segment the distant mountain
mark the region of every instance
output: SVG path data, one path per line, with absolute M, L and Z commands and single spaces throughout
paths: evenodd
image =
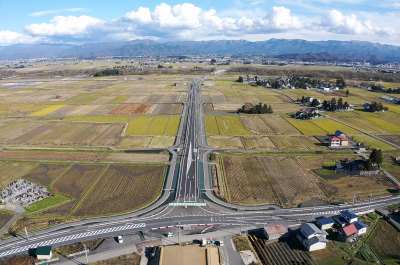
M 187 41 L 178 41 L 162 43 L 151 40 L 135 40 L 127 42 L 110 42 L 88 43 L 79 46 L 46 44 L 30 45 L 14 45 L 5 47 L 0 50 L 0 60 L 6 60 L 40 58 L 53 57 L 72 58 L 92 58 L 108 56 L 153 56 L 186 55 L 216 55 L 249 56 L 255 55 L 269 57 L 289 58 L 294 56 L 303 60 L 350 61 L 368 61 L 376 63 L 400 61 L 400 47 L 360 41 L 309 41 L 297 39 L 293 40 L 281 39 L 271 39 L 266 41 L 251 42 L 244 40 Z
M 341 62 L 350 61 L 347 59 L 343 59 L 345 58 L 338 57 L 329 53 L 324 52 L 322 53 L 316 53 L 296 54 L 290 54 L 278 55 L 274 57 L 278 59 L 289 60 L 293 60 L 312 61 L 319 61 L 330 62 L 334 61 Z

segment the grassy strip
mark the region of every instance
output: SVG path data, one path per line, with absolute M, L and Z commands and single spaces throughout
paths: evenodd
M 83 202 L 89 195 L 94 189 L 97 184 L 106 172 L 110 166 L 109 164 L 101 173 L 88 189 L 78 202 L 76 203 L 74 207 L 67 216 L 68 217 L 69 217 L 80 207 Z
M 29 205 L 25 207 L 25 214 L 29 214 L 53 207 L 55 206 L 66 202 L 71 200 L 73 199 L 69 196 L 65 194 L 59 193 L 59 194 L 55 196 L 51 196 L 39 201 Z

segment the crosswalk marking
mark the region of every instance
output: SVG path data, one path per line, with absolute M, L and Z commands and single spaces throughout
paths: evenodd
M 140 224 L 127 225 L 104 229 L 77 234 L 58 238 L 37 243 L 30 245 L 17 248 L 0 253 L 0 257 L 2 257 L 13 254 L 18 253 L 25 251 L 29 249 L 33 249 L 39 246 L 43 246 L 69 241 L 75 239 L 81 238 L 94 235 L 103 234 L 115 231 L 119 231 L 136 228 L 142 228 L 146 227 L 145 223 L 138 223 Z

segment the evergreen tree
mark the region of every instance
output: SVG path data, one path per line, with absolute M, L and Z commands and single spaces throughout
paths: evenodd
M 273 110 L 271 105 L 269 105 L 268 112 L 269 113 L 273 113 Z
M 343 109 L 348 109 L 350 107 L 347 101 L 346 101 L 343 106 L 345 108 Z
M 243 83 L 243 77 L 241 76 L 240 75 L 237 81 L 237 82 L 242 83 Z
M 343 108 L 343 99 L 341 98 L 339 98 L 337 104 L 337 108 L 340 110 L 344 109 Z
M 305 98 L 303 94 L 301 101 L 302 104 L 306 103 L 305 102 Z
M 375 149 L 373 149 L 369 157 L 369 160 L 372 160 L 370 161 L 376 163 L 377 155 L 377 150 Z
M 348 90 L 346 90 L 346 96 L 348 97 L 350 95 L 350 91 Z
M 381 165 L 383 161 L 382 153 L 381 149 L 379 149 L 376 151 L 376 155 L 375 162 L 376 164 Z
M 264 103 L 263 107 L 262 108 L 262 114 L 268 113 L 268 106 Z
M 367 171 L 371 171 L 373 167 L 372 168 L 372 163 L 371 159 L 368 159 L 365 164 L 365 167 Z

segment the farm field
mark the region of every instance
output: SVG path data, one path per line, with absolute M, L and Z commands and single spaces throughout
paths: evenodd
M 225 170 L 225 183 L 227 190 L 226 199 L 231 203 L 243 205 L 272 204 L 277 204 L 278 200 L 272 187 L 269 178 L 264 172 L 260 163 L 257 157 L 242 157 L 228 156 L 222 158 L 222 163 Z
M 252 133 L 246 130 L 243 126 L 238 117 L 226 116 L 217 116 L 215 117 L 217 122 L 220 134 L 221 135 L 251 135 Z
M 363 134 L 349 134 L 348 137 L 359 143 L 364 143 L 364 145 L 373 148 L 380 149 L 383 151 L 385 151 L 394 149 L 396 148 L 386 143 L 367 135 Z
M 90 194 L 82 201 L 80 205 L 73 214 L 75 216 L 94 216 L 107 215 L 126 212 L 136 210 L 152 202 L 160 195 L 165 176 L 165 166 L 117 166 L 111 165 L 90 192 Z M 135 197 L 135 200 L 130 199 Z M 115 179 L 119 180 L 117 183 Z
M 302 133 L 302 134 L 307 135 L 326 135 L 328 132 L 311 122 L 312 121 L 299 120 L 292 118 L 284 118 Z
M 53 184 L 53 188 L 57 188 L 59 192 L 66 194 L 72 197 L 74 200 L 56 207 L 51 208 L 42 212 L 44 214 L 64 216 L 68 215 L 73 208 L 78 202 L 93 183 L 100 175 L 101 173 L 106 167 L 105 165 L 84 165 L 74 164 L 64 175 Z
M 366 132 L 376 134 L 389 134 L 391 133 L 382 128 L 375 125 L 364 120 L 359 117 L 340 117 L 338 119 L 348 124 L 350 124 Z
M 157 136 L 153 137 L 148 147 L 151 148 L 165 148 L 169 147 L 173 145 L 175 141 L 175 137 L 167 136 Z
M 111 115 L 142 115 L 146 113 L 148 109 L 153 105 L 149 104 L 121 104 L 109 113 Z
M 275 135 L 274 131 L 268 126 L 260 116 L 245 116 L 241 115 L 239 117 L 245 129 L 255 134 L 271 135 Z
M 180 120 L 180 116 L 138 116 L 131 121 L 126 131 L 126 135 L 130 136 L 137 135 L 176 135 L 178 131 Z
M 68 164 L 57 164 L 41 163 L 34 168 L 27 174 L 22 177 L 24 179 L 29 180 L 27 181 L 32 181 L 41 185 L 47 186 L 49 185 L 59 177 L 64 171 L 70 167 L 70 165 Z
M 19 179 L 24 175 L 36 165 L 34 162 L 17 162 L 5 161 L 1 161 L 0 164 L 0 189 L 4 188 L 12 182 Z
M 258 157 L 265 172 L 269 178 L 273 188 L 279 199 L 282 206 L 287 207 L 292 207 L 297 206 L 301 203 L 315 199 L 325 199 L 325 194 L 316 183 L 317 179 L 305 170 L 291 157 Z
M 244 148 L 241 140 L 240 137 L 220 136 L 209 136 L 211 137 L 207 137 L 207 139 L 208 145 L 216 149 L 242 149 Z
M 371 237 L 369 237 L 367 243 L 382 260 L 387 264 L 395 264 L 400 262 L 400 252 L 398 251 L 400 248 L 400 233 L 387 222 L 382 220 L 378 224 L 376 228 L 372 233 Z
M 370 194 L 374 198 L 378 198 L 387 196 L 391 196 L 392 192 L 396 189 L 393 185 L 382 173 L 378 175 L 368 176 L 359 176 L 345 177 L 338 180 L 334 180 L 326 182 L 321 182 L 320 185 L 327 195 L 330 202 L 344 201 L 351 202 L 352 198 L 351 194 L 356 194 L 356 196 L 360 196 L 360 201 L 368 201 Z
M 276 136 L 274 137 L 270 137 L 272 141 L 276 146 L 279 150 L 308 150 L 308 148 L 299 138 L 295 137 L 280 137 Z
M 362 133 L 359 131 L 354 129 L 343 124 L 330 119 L 324 118 L 322 119 L 312 120 L 312 124 L 313 123 L 322 129 L 326 131 L 330 134 L 335 134 L 333 133 L 337 130 L 339 130 L 346 134 L 349 134 L 354 133 L 352 134 Z
M 381 128 L 383 128 L 391 133 L 396 134 L 400 134 L 400 126 L 394 124 L 385 120 L 381 119 L 377 117 L 363 117 L 362 119 L 377 126 Z
M 154 109 L 151 110 L 149 114 L 154 115 L 181 115 L 183 111 L 183 105 L 181 104 L 157 104 Z
M 261 117 L 267 125 L 276 135 L 300 135 L 299 131 L 293 126 L 280 116 L 278 115 L 261 115 Z
M 68 105 L 54 105 L 40 110 L 29 115 L 30 116 L 45 116 L 55 111 L 63 108 L 67 106 Z

